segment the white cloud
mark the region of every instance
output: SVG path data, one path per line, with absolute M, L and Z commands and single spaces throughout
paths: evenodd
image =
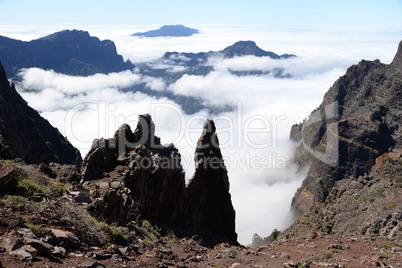
M 144 77 L 142 81 L 146 83 L 146 87 L 150 88 L 152 90 L 158 91 L 162 91 L 166 89 L 166 85 L 162 78 Z
M 102 74 L 97 74 L 87 77 L 70 76 L 54 72 L 53 70 L 47 71 L 37 68 L 30 68 L 28 69 L 24 69 L 20 71 L 19 75 L 23 78 L 21 87 L 27 89 L 34 89 L 52 88 L 60 92 L 68 94 L 74 94 L 83 93 L 101 88 L 115 87 L 120 88 L 128 87 L 140 82 L 141 82 L 141 76 L 130 71 L 126 71 L 118 73 Z
M 169 72 L 174 73 L 181 72 L 185 72 L 188 68 L 184 66 L 174 66 L 170 68 L 166 71 Z

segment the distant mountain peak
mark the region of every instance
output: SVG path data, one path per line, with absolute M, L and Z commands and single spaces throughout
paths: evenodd
M 179 24 L 177 25 L 164 25 L 160 28 L 156 30 L 152 30 L 145 32 L 138 32 L 134 34 L 130 35 L 132 36 L 147 37 L 183 37 L 190 36 L 194 34 L 199 33 L 199 30 L 191 28 Z
M 239 41 L 221 51 L 223 54 L 225 58 L 231 58 L 237 56 L 244 56 L 251 55 L 259 57 L 265 57 L 263 56 L 269 57 L 275 59 L 294 57 L 296 55 L 289 54 L 279 55 L 273 52 L 267 51 L 264 50 L 257 46 L 256 42 L 249 40 L 245 41 Z

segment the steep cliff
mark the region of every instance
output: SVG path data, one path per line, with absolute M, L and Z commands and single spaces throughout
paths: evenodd
M 48 163 L 52 162 L 66 164 L 79 164 L 81 160 L 80 152 L 68 142 L 65 137 L 61 135 L 57 129 L 51 126 L 49 122 L 43 118 L 33 109 L 27 105 L 27 104 L 17 92 L 13 84 L 10 85 L 3 67 L 0 62 L 0 158 L 4 159 L 21 158 L 28 163 Z
M 398 214 L 402 209 L 400 200 L 400 169 L 402 146 L 402 41 L 392 64 L 384 64 L 377 61 L 363 61 L 350 67 L 344 76 L 340 77 L 325 95 L 322 104 L 310 116 L 308 120 L 301 124 L 294 125 L 291 132 L 291 139 L 301 142 L 295 161 L 301 166 L 311 164 L 308 174 L 293 198 L 292 207 L 297 216 L 315 211 L 315 224 L 327 232 L 355 234 L 378 233 L 381 228 L 369 228 L 369 224 L 390 225 L 383 234 L 388 234 L 402 219 Z
M 84 160 L 82 171 L 82 176 L 86 183 L 97 185 L 99 190 L 93 193 L 93 197 L 97 198 L 91 209 L 94 216 L 107 222 L 126 226 L 131 221 L 146 219 L 155 224 L 167 225 L 179 235 L 186 236 L 200 235 L 205 244 L 215 244 L 221 242 L 237 243 L 237 235 L 235 231 L 235 212 L 232 206 L 227 173 L 220 151 L 213 121 L 207 121 L 197 145 L 195 157 L 196 163 L 196 172 L 186 186 L 180 154 L 173 144 L 162 146 L 159 137 L 155 136 L 155 128 L 150 115 L 140 115 L 136 129 L 132 131 L 129 125 L 123 124 L 111 139 L 94 140 L 92 148 Z

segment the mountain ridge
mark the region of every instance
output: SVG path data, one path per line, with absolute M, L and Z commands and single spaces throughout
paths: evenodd
M 134 65 L 129 61 L 124 61 L 122 56 L 117 54 L 116 46 L 112 41 L 108 40 L 101 41 L 96 37 L 90 36 L 88 32 L 76 30 L 63 30 L 38 39 L 27 42 L 0 36 L 0 57 L 9 76 L 12 78 L 17 74 L 20 69 L 35 67 L 47 70 L 51 69 L 57 72 L 69 75 L 87 76 L 99 73 L 104 73 L 117 72 L 134 68 Z

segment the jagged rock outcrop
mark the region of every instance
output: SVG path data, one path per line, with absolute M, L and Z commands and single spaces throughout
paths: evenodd
M 297 216 L 307 213 L 315 206 L 315 212 L 323 210 L 318 217 L 323 230 L 328 232 L 353 234 L 378 233 L 367 229 L 365 224 L 390 225 L 380 217 L 389 218 L 381 212 L 394 212 L 400 209 L 398 201 L 395 205 L 387 204 L 385 200 L 392 202 L 395 188 L 400 184 L 400 174 L 389 178 L 385 174 L 400 169 L 400 154 L 402 150 L 402 85 L 402 56 L 401 42 L 397 53 L 392 63 L 387 65 L 377 61 L 368 61 L 362 60 L 359 64 L 351 66 L 344 76 L 340 77 L 325 95 L 322 104 L 311 115 L 309 119 L 301 124 L 294 125 L 291 132 L 291 138 L 302 143 L 296 155 L 296 160 L 301 166 L 311 164 L 307 176 L 293 198 L 292 207 Z M 378 171 L 382 166 L 382 161 L 386 158 L 395 162 L 393 167 L 386 170 Z M 375 198 L 384 199 L 377 204 Z M 374 203 L 369 206 L 363 202 Z
M 136 130 L 132 131 L 128 125 L 123 124 L 111 139 L 95 140 L 92 148 L 84 160 L 82 172 L 83 181 L 97 185 L 99 189 L 92 195 L 97 199 L 90 209 L 94 216 L 107 222 L 122 225 L 126 225 L 131 221 L 146 219 L 156 224 L 167 225 L 179 235 L 187 236 L 198 235 L 202 236 L 205 243 L 212 244 L 223 242 L 237 243 L 237 235 L 235 231 L 235 212 L 232 205 L 229 190 L 229 183 L 226 169 L 224 165 L 213 121 L 207 121 L 197 146 L 195 157 L 196 163 L 196 172 L 186 186 L 184 173 L 181 163 L 181 157 L 176 147 L 172 144 L 162 146 L 159 137 L 155 136 L 155 127 L 149 115 L 140 115 Z
M 38 164 L 41 163 L 48 163 L 53 162 L 63 164 L 80 164 L 81 158 L 79 151 L 70 144 L 65 137 L 61 135 L 57 129 L 51 126 L 49 122 L 40 116 L 38 112 L 31 108 L 27 104 L 17 92 L 13 83 L 9 83 L 2 65 L 0 64 L 0 159 L 22 158 L 25 162 Z
M 86 76 L 98 73 L 103 73 L 118 72 L 124 70 L 133 69 L 134 65 L 129 61 L 124 61 L 122 56 L 118 54 L 114 43 L 109 40 L 100 41 L 97 37 L 91 37 L 88 32 L 75 30 L 64 30 L 38 39 L 27 42 L 11 39 L 6 37 L 0 36 L 0 57 L 9 76 L 14 77 L 20 69 L 25 68 L 38 67 L 46 70 L 51 69 L 59 73 L 70 75 L 75 75 Z
M 187 219 L 190 229 L 211 231 L 228 237 L 234 241 L 238 240 L 235 231 L 235 212 L 232 206 L 229 190 L 229 180 L 220 149 L 214 121 L 207 120 L 204 125 L 202 134 L 198 141 L 195 153 L 195 173 L 187 185 L 188 205 Z

